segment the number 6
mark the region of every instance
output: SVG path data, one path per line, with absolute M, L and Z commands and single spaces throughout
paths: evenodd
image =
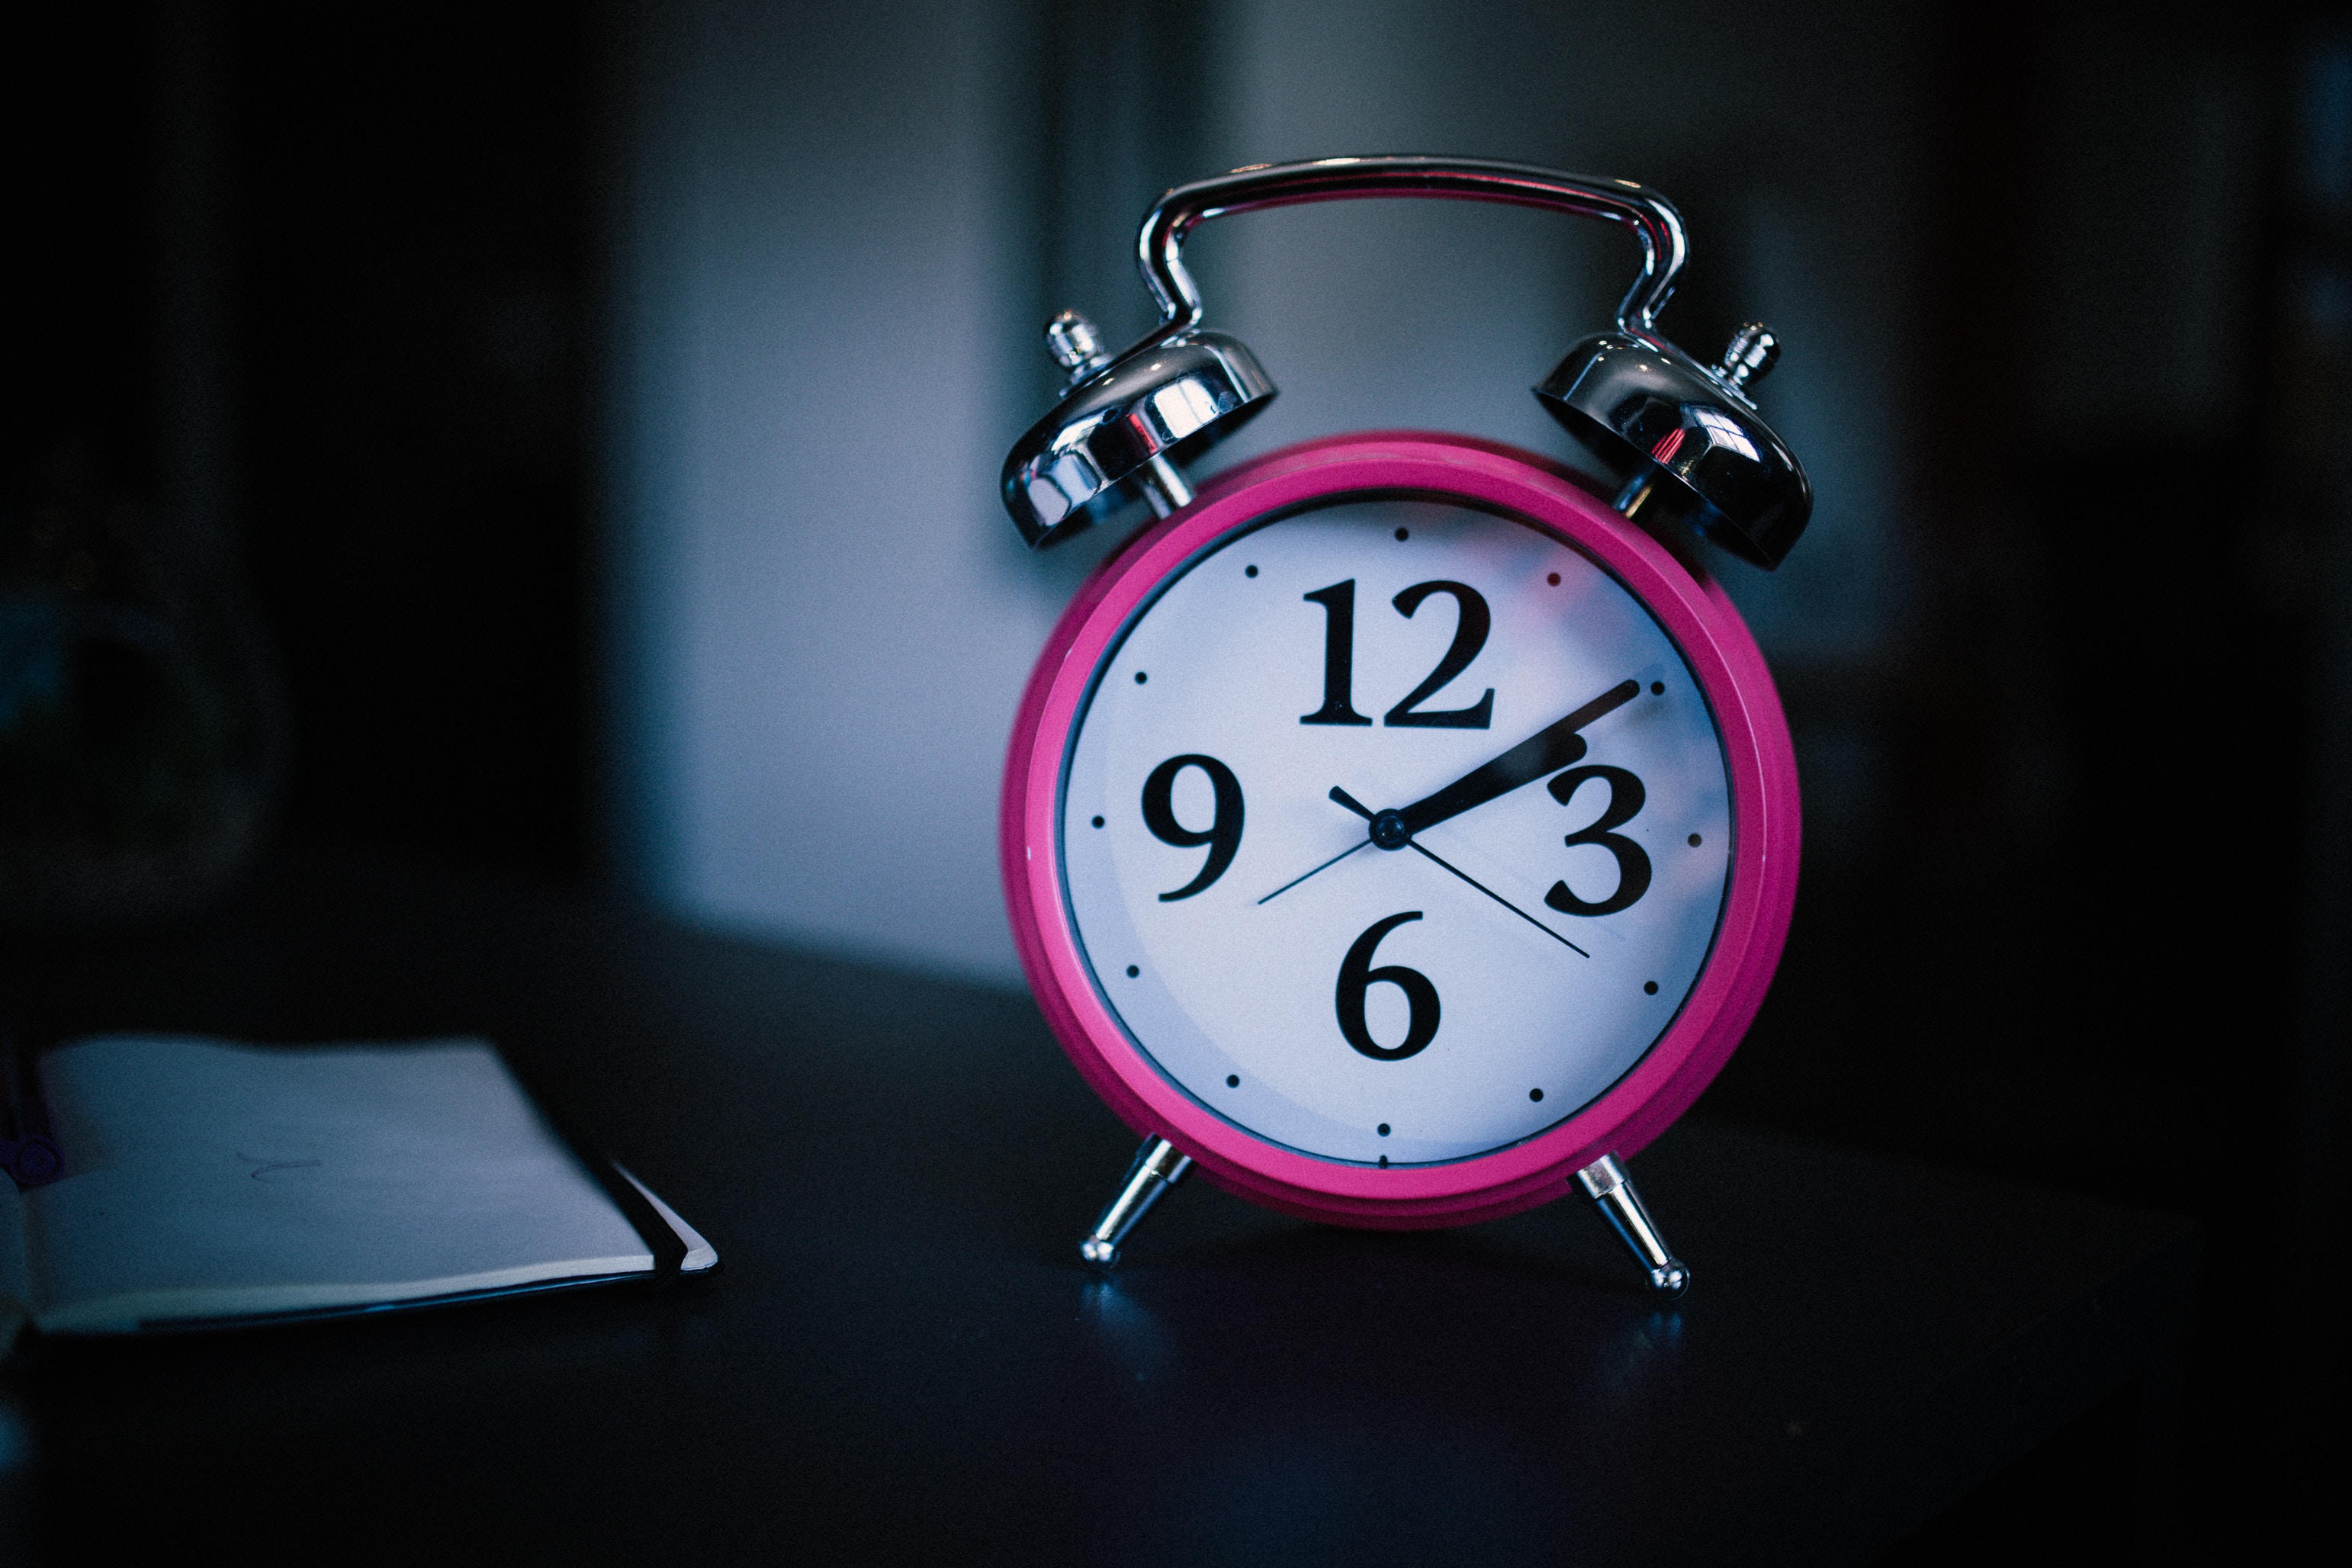
M 1423 973 L 1401 964 L 1370 968 L 1374 951 L 1385 935 L 1401 924 L 1423 919 L 1422 911 L 1408 911 L 1388 917 L 1369 928 L 1352 943 L 1340 967 L 1334 1003 L 1340 1029 L 1350 1047 L 1368 1058 L 1386 1061 L 1401 1060 L 1419 1053 L 1432 1042 L 1440 1026 L 1441 1005 L 1434 985 Z M 1394 1048 L 1381 1047 L 1370 1037 L 1365 1016 L 1366 994 L 1372 983 L 1391 983 L 1402 991 L 1409 1004 L 1409 1022 L 1405 1040 Z

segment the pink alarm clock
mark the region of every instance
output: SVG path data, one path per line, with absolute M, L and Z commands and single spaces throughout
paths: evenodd
M 1640 185 L 1485 161 L 1387 156 L 1252 168 L 1171 190 L 1143 221 L 1139 263 L 1164 320 L 1116 359 L 1067 311 L 1046 332 L 1072 381 L 1061 405 L 1016 445 L 1003 469 L 1004 501 L 1032 545 L 1049 546 L 1139 496 L 1160 515 L 1102 564 L 1064 615 L 1030 678 L 1007 757 L 1000 837 L 1007 903 L 1028 981 L 1080 1074 L 1145 1143 L 1081 1255 L 1108 1268 L 1138 1219 L 1188 1170 L 1273 1209 L 1355 1226 L 1423 1227 L 1501 1216 L 1580 1187 L 1599 1204 L 1664 1294 L 1687 1282 L 1622 1165 L 1690 1105 L 1735 1049 L 1771 980 L 1794 903 L 1800 837 L 1797 780 L 1786 722 L 1766 664 L 1732 604 L 1680 542 L 1684 528 L 1764 568 L 1779 564 L 1811 514 L 1803 469 L 1758 415 L 1749 393 L 1779 352 L 1762 327 L 1742 328 L 1718 365 L 1699 365 L 1654 330 L 1686 252 L 1675 209 Z M 1241 342 L 1200 326 L 1203 306 L 1179 253 L 1193 225 L 1230 212 L 1311 201 L 1401 195 L 1507 202 L 1605 218 L 1640 237 L 1644 265 L 1611 331 L 1580 342 L 1536 394 L 1617 476 L 1609 489 L 1541 456 L 1459 435 L 1383 431 L 1304 443 L 1237 466 L 1193 494 L 1178 468 L 1267 405 L 1276 387 Z

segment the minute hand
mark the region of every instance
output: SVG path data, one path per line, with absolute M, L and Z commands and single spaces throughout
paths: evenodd
M 1639 683 L 1629 679 L 1480 766 L 1400 812 L 1406 834 L 1413 834 L 1574 763 L 1584 755 L 1588 746 L 1578 731 L 1638 695 Z

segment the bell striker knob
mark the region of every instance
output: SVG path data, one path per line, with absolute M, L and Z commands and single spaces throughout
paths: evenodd
M 1091 319 L 1074 310 L 1063 310 L 1048 321 L 1044 329 L 1049 353 L 1072 384 L 1108 364 L 1109 357 L 1104 351 L 1099 331 Z
M 1717 366 L 1702 366 L 1668 341 L 1648 332 L 1602 332 L 1577 343 L 1534 393 L 1549 410 L 1615 473 L 1627 509 L 1654 506 L 1681 518 L 1709 541 L 1765 569 L 1777 567 L 1806 527 L 1811 510 L 1811 486 L 1798 460 L 1759 416 L 1748 392 L 1771 368 L 1780 353 L 1777 337 L 1752 322 L 1737 331 Z
M 1189 502 L 1192 494 L 1177 468 L 1238 427 L 1273 398 L 1277 389 L 1248 349 L 1228 334 L 1196 328 L 1153 335 L 1114 357 L 1104 351 L 1095 324 L 1076 311 L 1063 311 L 1045 327 L 1047 348 L 1070 378 L 1060 405 L 1022 437 L 1007 457 L 1000 482 L 1003 502 L 1026 543 L 1048 547 L 1077 533 L 1103 514 L 1140 497 L 1163 516 Z
M 1717 372 L 1734 390 L 1746 394 L 1752 384 L 1762 380 L 1775 366 L 1781 352 L 1779 341 L 1761 322 L 1749 322 L 1741 326 L 1733 335 L 1719 362 Z

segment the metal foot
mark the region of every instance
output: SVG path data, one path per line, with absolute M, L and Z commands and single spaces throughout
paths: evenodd
M 1145 1139 L 1118 1192 L 1078 1248 L 1086 1262 L 1107 1270 L 1117 1265 L 1120 1244 L 1165 1192 L 1186 1175 L 1193 1162 L 1167 1141 L 1155 1136 Z
M 1668 1299 L 1680 1297 L 1688 1287 L 1689 1270 L 1670 1253 L 1649 1216 L 1628 1173 L 1613 1155 L 1605 1155 L 1577 1173 L 1577 1179 L 1589 1197 L 1594 1200 L 1612 1226 L 1646 1268 L 1653 1290 Z

